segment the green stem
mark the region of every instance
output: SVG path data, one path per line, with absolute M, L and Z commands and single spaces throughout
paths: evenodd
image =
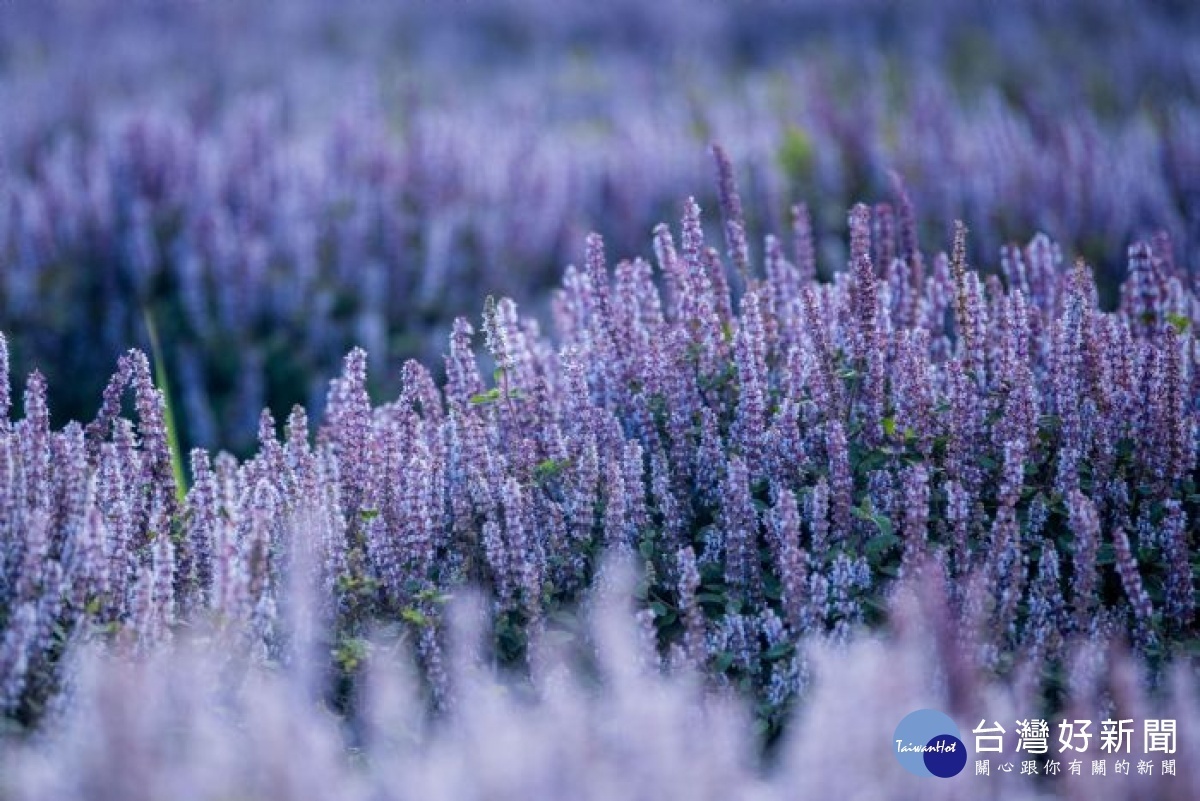
M 154 364 L 155 382 L 163 397 L 164 403 L 164 416 L 172 469 L 176 487 L 177 500 L 182 504 L 186 498 L 186 486 L 181 451 L 178 439 L 178 430 L 175 422 L 166 373 L 166 364 L 162 353 L 155 323 L 150 308 L 146 305 L 143 309 L 143 314 L 150 341 L 152 356 Z

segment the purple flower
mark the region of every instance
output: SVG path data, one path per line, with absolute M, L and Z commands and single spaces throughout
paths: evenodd
M 801 519 L 795 497 L 790 490 L 777 487 L 775 505 L 770 516 L 771 544 L 781 586 L 781 604 L 788 624 L 795 633 L 805 633 L 811 626 L 812 618 L 809 606 L 808 577 L 808 557 L 801 545 Z
M 724 219 L 725 240 L 729 257 L 742 281 L 749 283 L 750 278 L 750 263 L 742 204 L 737 189 L 732 165 L 724 149 L 719 144 L 713 144 L 712 150 L 718 178 L 718 190 L 722 215 Z
M 1092 502 L 1079 491 L 1074 490 L 1068 500 L 1068 507 L 1071 530 L 1074 536 L 1072 547 L 1074 572 L 1071 584 L 1072 592 L 1071 602 L 1074 610 L 1074 620 L 1077 630 L 1089 632 L 1098 600 L 1099 578 L 1097 562 L 1101 534 L 1099 517 Z
M 734 456 L 729 460 L 726 477 L 722 487 L 722 495 L 720 523 L 723 540 L 726 582 L 738 597 L 747 605 L 754 605 L 761 590 L 761 573 L 759 561 L 758 521 L 750 490 L 750 477 L 747 467 L 740 457 Z
M 0 427 L 7 428 L 9 424 L 9 418 L 11 410 L 11 387 L 9 353 L 7 338 L 0 332 Z

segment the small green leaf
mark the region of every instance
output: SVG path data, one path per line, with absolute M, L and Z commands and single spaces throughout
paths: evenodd
M 535 480 L 539 483 L 545 483 L 560 475 L 570 464 L 569 460 L 558 460 L 553 458 L 544 460 L 535 466 L 534 471 Z
M 401 618 L 405 621 L 413 624 L 419 627 L 426 627 L 429 623 L 429 618 L 421 611 L 411 607 L 406 607 L 401 612 Z
M 427 588 L 416 593 L 414 597 L 417 601 L 425 602 L 443 605 L 454 597 L 449 594 L 443 593 L 433 588 Z
M 778 161 L 784 173 L 789 177 L 795 180 L 807 180 L 810 176 L 814 166 L 816 149 L 812 138 L 803 128 L 793 125 L 786 130 L 778 151 Z
M 643 558 L 647 560 L 653 559 L 655 552 L 655 547 L 653 541 L 650 539 L 643 539 L 639 545 L 639 551 Z
M 471 405 L 483 405 L 497 402 L 501 396 L 499 388 L 494 388 L 485 392 L 473 395 L 470 399 Z
M 868 557 L 873 559 L 881 556 L 893 548 L 899 546 L 901 542 L 900 538 L 894 534 L 889 532 L 880 534 L 868 540 L 865 544 L 864 549 Z
M 1167 322 L 1175 329 L 1177 333 L 1181 335 L 1185 333 L 1191 325 L 1191 321 L 1187 316 L 1178 314 L 1168 314 L 1166 317 Z
M 890 454 L 886 451 L 881 449 L 873 449 L 863 454 L 856 466 L 856 470 L 861 473 L 868 473 L 880 469 L 885 466 L 888 462 Z
M 776 644 L 767 650 L 764 655 L 764 659 L 768 661 L 776 661 L 791 655 L 794 650 L 793 644 L 789 642 L 782 642 Z
M 338 647 L 331 651 L 331 655 L 339 666 L 347 673 L 352 672 L 369 656 L 370 646 L 366 640 L 359 638 L 348 638 L 339 643 Z
M 884 418 L 881 422 L 882 427 L 885 433 L 889 437 L 893 437 L 896 433 L 896 420 L 894 416 L 889 416 Z

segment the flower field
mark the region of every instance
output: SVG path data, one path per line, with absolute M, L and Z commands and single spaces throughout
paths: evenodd
M 0 88 L 15 110 L 0 121 L 0 799 L 258 798 L 1191 798 L 1200 793 L 1200 630 L 1195 622 L 1200 463 L 1200 16 L 1183 4 L 883 3 L 615 3 L 607 14 L 575 3 L 297 4 L 279 7 L 65 1 L 0 5 Z M 897 722 L 921 707 L 950 714 L 973 749 L 953 779 L 915 778 L 891 752 Z M 1028 720 L 1135 722 L 1124 752 L 1097 736 L 1078 775 L 1066 768 L 1072 749 L 1030 750 Z M 1002 723 L 1011 776 L 980 746 L 990 722 Z M 1170 720 L 1171 751 L 1151 735 Z

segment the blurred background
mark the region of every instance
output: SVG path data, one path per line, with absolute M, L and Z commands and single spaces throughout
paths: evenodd
M 1178 258 L 1195 270 L 1200 250 L 1200 4 L 1070 0 L 1056 2 L 692 1 L 469 0 L 392 3 L 369 0 L 283 3 L 8 0 L 0 6 L 0 323 L 9 338 L 17 377 L 36 367 L 49 376 L 54 420 L 91 419 L 119 352 L 148 345 L 148 320 L 158 329 L 170 394 L 184 445 L 249 448 L 263 405 L 281 416 L 296 402 L 319 414 L 328 380 L 352 344 L 367 348 L 379 398 L 396 391 L 402 358 L 417 357 L 437 369 L 453 316 L 478 314 L 487 293 L 506 294 L 536 312 L 565 264 L 582 259 L 582 237 L 592 229 L 606 236 L 610 258 L 649 256 L 652 225 L 676 220 L 688 194 L 717 219 L 708 144 L 719 140 L 735 160 L 756 253 L 766 232 L 787 233 L 789 205 L 805 201 L 813 214 L 823 271 L 843 266 L 846 210 L 852 203 L 912 198 L 928 250 L 945 249 L 954 218 L 968 221 L 973 262 L 984 269 L 997 264 L 1000 245 L 1046 232 L 1102 271 L 1102 303 L 1111 306 L 1131 238 L 1166 231 Z

